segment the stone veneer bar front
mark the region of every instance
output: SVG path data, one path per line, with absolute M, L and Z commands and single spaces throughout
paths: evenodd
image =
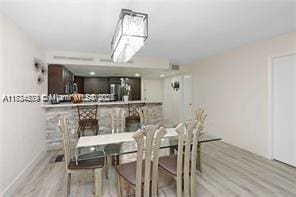
M 62 137 L 58 129 L 58 120 L 63 117 L 66 117 L 68 121 L 68 127 L 70 134 L 71 142 L 75 144 L 78 139 L 77 135 L 78 121 L 78 113 L 77 106 L 94 105 L 98 105 L 98 110 L 97 117 L 99 121 L 99 134 L 97 135 L 111 133 L 111 118 L 110 114 L 112 108 L 117 107 L 124 108 L 126 113 L 126 117 L 138 115 L 135 109 L 142 106 L 149 106 L 151 109 L 151 122 L 154 124 L 159 124 L 162 120 L 162 101 L 153 101 L 149 102 L 145 101 L 130 101 L 128 102 L 116 102 L 94 103 L 88 103 L 74 104 L 70 103 L 62 104 L 54 104 L 56 105 L 49 104 L 45 104 L 42 106 L 45 110 L 46 124 L 46 136 L 47 150 L 60 150 L 63 146 Z M 86 130 L 86 133 L 92 134 L 94 132 Z

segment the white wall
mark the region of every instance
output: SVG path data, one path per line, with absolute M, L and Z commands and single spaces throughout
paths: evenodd
M 164 116 L 169 120 L 175 123 L 180 123 L 183 119 L 183 86 L 182 88 L 183 80 L 183 76 L 179 75 L 181 76 L 175 76 L 167 78 L 165 78 L 164 83 L 164 95 L 165 93 L 164 100 Z M 172 86 L 171 88 L 171 83 L 175 81 L 179 81 L 180 83 L 180 89 L 177 91 L 173 90 Z
M 143 83 L 142 90 L 142 100 L 152 101 L 153 100 L 163 100 L 164 95 L 163 94 L 163 80 L 161 79 L 143 79 L 142 82 Z
M 285 34 L 272 39 L 245 46 L 232 51 L 215 56 L 193 64 L 194 91 L 193 102 L 194 108 L 204 107 L 207 111 L 208 115 L 206 128 L 208 132 L 216 133 L 222 137 L 224 141 L 268 158 L 269 146 L 269 124 L 268 120 L 269 114 L 269 94 L 268 90 L 269 84 L 269 57 L 293 51 L 296 51 L 296 33 Z
M 42 60 L 43 56 L 42 50 L 28 37 L 8 19 L 0 13 L 0 31 L 1 49 L 0 53 L 1 67 L 0 74 L 1 84 L 0 95 L 1 95 L 0 144 L 0 196 L 4 195 L 8 196 L 20 179 L 32 166 L 36 160 L 45 150 L 44 114 L 39 103 L 35 104 L 21 103 L 2 103 L 2 94 L 13 94 L 17 93 L 34 94 L 46 93 L 46 84 L 37 85 L 37 75 L 33 66 L 33 59 L 36 57 Z

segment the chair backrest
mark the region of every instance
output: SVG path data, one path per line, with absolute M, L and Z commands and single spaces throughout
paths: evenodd
M 140 117 L 140 123 L 145 125 L 150 123 L 151 119 L 151 109 L 148 107 L 147 106 L 143 106 L 143 107 L 137 109 L 137 111 Z
M 177 165 L 177 197 L 182 197 L 182 185 L 184 185 L 183 196 L 190 196 L 194 197 L 196 193 L 195 191 L 196 185 L 196 175 L 195 177 L 196 171 L 197 150 L 198 140 L 199 134 L 202 127 L 201 123 L 196 120 L 186 121 L 184 125 L 184 123 L 179 124 L 176 128 L 178 135 L 178 142 Z
M 145 196 L 143 197 L 157 196 L 158 171 L 158 155 L 160 146 L 161 138 L 165 135 L 167 131 L 163 128 L 157 129 L 157 125 L 148 125 L 142 129 L 138 130 L 133 137 L 137 143 L 137 152 L 136 175 L 136 197 Z M 142 173 L 143 167 L 146 169 L 142 178 Z M 144 150 L 145 151 L 145 155 L 144 166 L 143 161 Z M 144 188 L 142 188 L 142 179 L 144 179 Z
M 205 118 L 206 120 L 207 115 L 204 109 L 200 108 L 199 110 L 195 112 L 196 116 L 195 115 L 195 120 L 196 120 L 201 123 L 202 127 L 200 132 L 202 132 L 202 131 L 204 128 Z
M 70 161 L 71 155 L 71 147 L 69 135 L 67 125 L 67 120 L 64 116 L 64 118 L 60 119 L 58 125 L 60 131 L 62 135 L 64 148 L 64 154 L 66 170 L 68 169 L 68 165 Z
M 90 105 L 88 106 L 77 106 L 78 110 L 79 121 L 80 120 L 86 120 L 93 119 L 97 119 L 97 105 Z
M 125 128 L 125 110 L 122 108 L 112 108 L 111 115 L 111 121 L 112 133 L 116 133 L 123 132 Z

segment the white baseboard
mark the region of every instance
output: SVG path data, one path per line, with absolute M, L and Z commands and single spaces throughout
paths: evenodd
M 29 175 L 41 159 L 43 159 L 46 153 L 46 148 L 44 148 L 44 149 L 40 151 L 34 159 L 22 170 L 8 186 L 0 193 L 0 197 L 11 197 L 13 193 L 17 188 L 25 179 L 25 177 Z

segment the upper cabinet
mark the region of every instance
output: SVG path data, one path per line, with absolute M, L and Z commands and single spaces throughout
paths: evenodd
M 73 73 L 68 70 L 68 69 L 61 65 L 49 65 L 48 68 L 48 94 L 68 94 L 73 93 Z

